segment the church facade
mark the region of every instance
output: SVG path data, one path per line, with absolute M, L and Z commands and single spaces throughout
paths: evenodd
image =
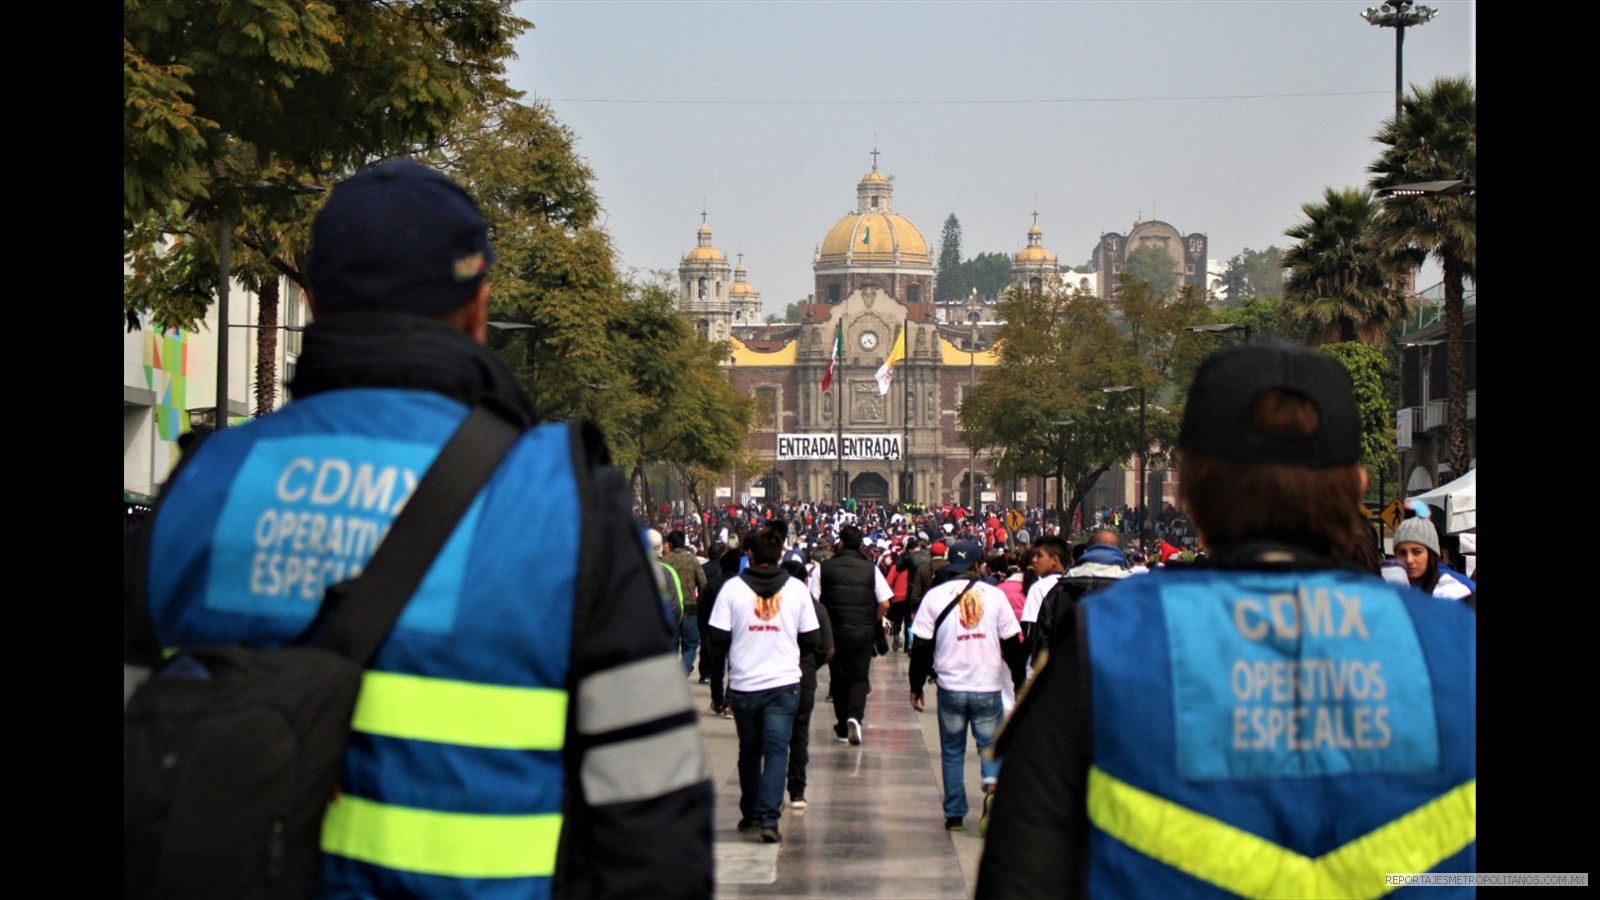
M 893 209 L 894 184 L 875 164 L 856 185 L 857 209 L 829 227 L 814 256 L 815 291 L 810 302 L 801 303 L 800 323 L 758 325 L 759 297 L 741 267 L 730 270 L 725 256 L 712 245 L 710 227 L 702 222 L 695 247 L 681 260 L 679 274 L 680 309 L 705 337 L 730 342 L 729 379 L 757 404 L 746 446 L 762 458 L 765 471 L 736 474 L 733 496 L 830 501 L 850 495 L 862 501 L 935 503 L 1009 501 L 993 484 L 994 461 L 989 451 L 963 443 L 957 413 L 972 383 L 999 360 L 992 351 L 993 307 L 975 301 L 952 312 L 934 305 L 935 260 L 923 232 Z M 1012 282 L 1037 288 L 1061 275 L 1055 256 L 1044 248 L 1036 221 L 1012 267 Z M 886 392 L 875 377 L 903 332 L 905 358 L 894 366 Z M 840 357 L 827 391 L 822 388 L 837 337 L 842 337 Z

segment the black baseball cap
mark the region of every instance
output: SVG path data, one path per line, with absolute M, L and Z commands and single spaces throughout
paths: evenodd
M 438 170 L 410 159 L 393 159 L 368 167 L 335 186 L 313 223 L 307 270 L 310 289 L 320 315 L 359 311 L 407 312 L 432 317 L 459 308 L 474 296 L 493 262 L 486 222 L 472 199 L 454 180 Z
M 1181 450 L 1240 462 L 1290 464 L 1316 469 L 1358 464 L 1362 455 L 1361 422 L 1350 377 L 1341 362 L 1315 349 L 1278 342 L 1241 345 L 1214 352 L 1203 361 L 1196 375 L 1184 412 L 1178 443 Z M 1260 433 L 1253 427 L 1251 412 L 1257 397 L 1272 388 L 1305 396 L 1319 411 L 1320 425 L 1315 434 L 1302 438 L 1287 438 Z

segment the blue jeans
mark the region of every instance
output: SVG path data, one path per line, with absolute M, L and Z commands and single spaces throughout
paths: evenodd
M 776 827 L 781 813 L 791 737 L 800 696 L 799 683 L 750 693 L 730 689 L 726 692 L 727 702 L 732 708 L 739 746 L 738 767 L 740 786 L 740 810 L 743 818 L 757 823 L 762 827 Z
M 944 796 L 943 804 L 945 817 L 963 817 L 970 811 L 964 781 L 966 734 L 969 724 L 978 748 L 982 783 L 989 784 L 997 782 L 1000 763 L 984 754 L 994 742 L 1003 715 L 1001 692 L 971 692 L 949 691 L 937 688 L 937 709 L 939 725 Z
M 697 615 L 695 609 L 691 608 L 685 612 L 679 626 L 679 641 L 686 675 L 692 674 L 698 649 L 700 644 L 700 638 Z

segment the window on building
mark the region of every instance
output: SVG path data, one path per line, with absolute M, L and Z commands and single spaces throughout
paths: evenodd
M 907 286 L 907 300 L 914 303 L 921 302 L 921 289 L 920 284 L 914 283 Z
M 701 338 L 709 338 L 709 321 L 705 319 L 700 319 L 698 322 L 697 329 Z
M 771 430 L 775 428 L 778 420 L 778 388 L 770 386 L 758 387 L 755 393 L 754 428 L 764 430 Z
M 280 306 L 283 322 L 286 327 L 284 335 L 284 345 L 286 353 L 297 356 L 301 351 L 302 339 L 301 330 L 306 322 L 307 305 L 302 292 L 298 285 L 285 279 L 283 298 Z
M 827 295 L 830 303 L 837 303 L 840 299 L 840 287 L 836 284 L 830 284 L 828 287 Z
M 704 300 L 707 296 L 707 279 L 703 277 L 698 279 L 698 298 Z
M 1029 283 L 1029 288 L 1032 293 L 1042 293 L 1042 279 L 1038 277 L 1031 277 Z
M 870 205 L 872 209 L 877 209 L 879 206 L 879 199 L 877 195 L 873 195 L 871 198 L 871 202 Z

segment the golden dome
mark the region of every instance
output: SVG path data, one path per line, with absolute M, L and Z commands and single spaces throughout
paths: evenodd
M 685 261 L 725 261 L 725 255 L 714 247 L 708 246 L 701 246 L 695 248 L 685 255 Z
M 1042 235 L 1042 230 L 1035 222 L 1030 228 L 1028 232 L 1029 235 Z
M 711 230 L 708 224 L 704 223 L 697 228 L 697 234 L 711 235 Z
M 933 264 L 926 241 L 920 231 L 904 217 L 892 212 L 858 212 L 841 218 L 829 231 L 821 243 L 817 263 L 823 266 L 843 264 L 899 264 L 927 267 Z
M 739 282 L 730 286 L 729 290 L 730 296 L 737 296 L 756 295 L 760 293 L 751 285 L 743 282 Z
M 881 182 L 888 182 L 889 178 L 874 168 L 862 178 L 862 183 Z
M 1055 256 L 1041 246 L 1030 246 L 1018 252 L 1014 260 L 1018 263 L 1039 263 L 1050 264 L 1055 262 Z

